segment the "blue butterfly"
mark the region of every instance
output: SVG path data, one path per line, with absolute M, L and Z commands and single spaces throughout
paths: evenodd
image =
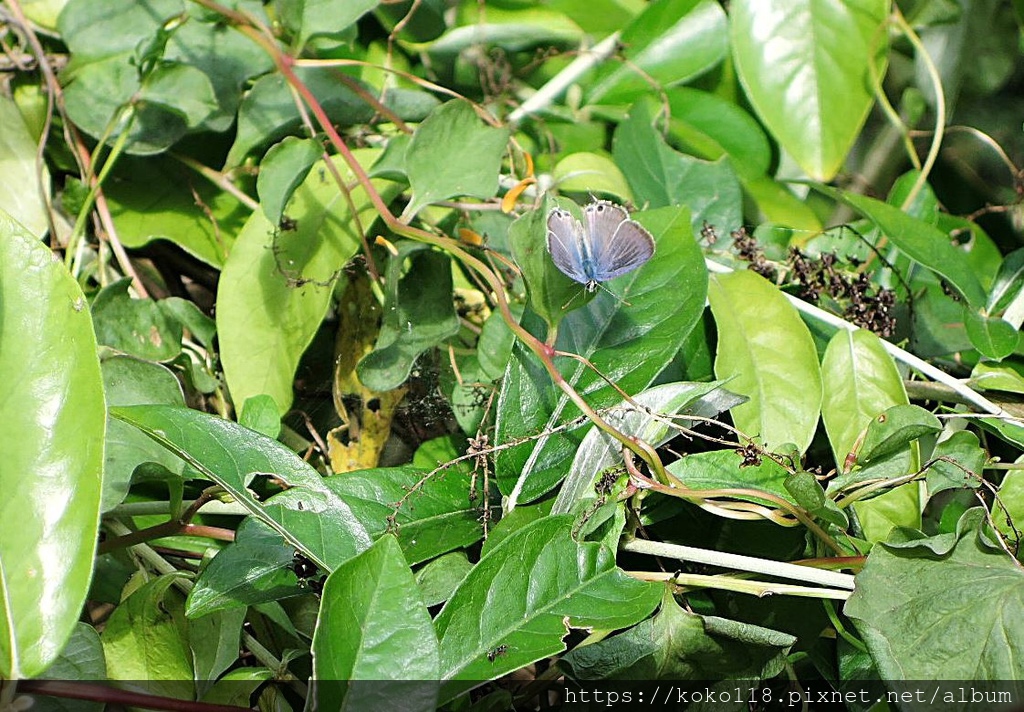
M 632 271 L 650 259 L 655 250 L 655 242 L 649 231 L 632 219 L 623 207 L 607 201 L 595 200 L 584 208 L 584 222 L 579 221 L 567 210 L 556 207 L 550 211 L 547 221 L 547 246 L 555 265 L 571 279 L 586 286 L 588 292 L 594 292 L 599 284 Z

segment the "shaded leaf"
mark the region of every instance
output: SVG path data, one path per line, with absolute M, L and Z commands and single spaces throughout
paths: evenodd
M 274 224 L 280 224 L 287 204 L 297 187 L 302 184 L 312 167 L 323 154 L 323 147 L 315 140 L 286 137 L 267 152 L 260 164 L 260 169 L 257 181 L 257 189 L 260 199 L 260 205 L 267 219 Z
M 0 96 L 0 124 L 4 129 L 0 136 L 0 162 L 5 167 L 0 174 L 0 210 L 22 225 L 33 235 L 41 236 L 49 229 L 43 194 L 50 192 L 50 174 L 44 163 L 40 174 L 36 169 L 36 158 L 37 146 L 16 104 L 6 96 Z
M 160 308 L 157 302 L 151 299 L 134 299 L 127 293 L 131 283 L 131 278 L 124 278 L 102 289 L 93 301 L 92 312 L 98 343 L 146 360 L 157 361 L 168 361 L 176 357 L 181 350 L 182 329 L 180 324 L 166 315 Z

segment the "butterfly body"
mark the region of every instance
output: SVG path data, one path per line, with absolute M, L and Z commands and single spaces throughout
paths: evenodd
M 567 209 L 553 208 L 548 216 L 547 247 L 558 269 L 591 292 L 596 290 L 599 284 L 627 273 L 641 266 L 654 254 L 655 244 L 652 235 L 637 222 L 630 219 L 628 213 L 623 207 L 607 201 L 595 200 L 584 208 L 584 221 L 577 220 Z

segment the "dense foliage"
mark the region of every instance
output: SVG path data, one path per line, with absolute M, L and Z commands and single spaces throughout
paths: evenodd
M 0 677 L 0 708 L 27 690 L 40 706 L 95 710 L 102 702 L 78 700 L 85 680 L 116 680 L 97 699 L 145 706 L 140 695 L 263 709 L 299 709 L 315 698 L 323 709 L 530 709 L 566 687 L 618 680 L 705 681 L 713 690 L 764 687 L 785 694 L 915 680 L 1024 680 L 1024 493 L 1022 169 L 1022 4 L 998 0 L 396 0 L 6 0 L 0 7 L 4 89 L 0 98 L 0 462 Z M 566 225 L 595 199 L 629 206 L 634 241 L 655 241 L 650 260 L 598 285 L 586 285 L 549 246 L 549 217 L 557 207 Z

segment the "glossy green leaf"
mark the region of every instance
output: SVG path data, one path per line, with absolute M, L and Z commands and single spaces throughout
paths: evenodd
M 101 344 L 143 359 L 155 361 L 170 361 L 181 351 L 182 330 L 180 324 L 166 315 L 160 308 L 158 303 L 151 299 L 134 299 L 127 293 L 132 280 L 125 278 L 102 289 L 93 302 L 92 311 L 97 341 Z
M 498 46 L 507 51 L 517 51 L 528 48 L 554 46 L 576 46 L 583 38 L 583 33 L 578 25 L 560 12 L 531 2 L 524 8 L 510 8 L 493 5 L 461 4 L 457 26 L 451 29 L 430 46 L 431 55 L 444 57 L 457 54 L 481 43 Z
M 407 380 L 416 360 L 424 351 L 439 346 L 448 338 L 458 333 L 460 324 L 452 299 L 451 261 L 447 255 L 420 243 L 406 241 L 398 244 L 398 254 L 389 258 L 386 275 L 387 287 L 380 330 L 374 349 L 358 363 L 358 377 L 364 386 L 376 392 L 388 391 L 398 387 Z
M 299 359 L 314 336 L 328 310 L 340 270 L 360 249 L 359 225 L 366 230 L 377 215 L 363 188 L 354 188 L 346 199 L 322 166 L 311 171 L 285 210 L 295 224 L 295 230 L 285 231 L 270 223 L 260 211 L 252 214 L 239 236 L 219 281 L 217 300 L 217 321 L 224 375 L 235 402 L 241 404 L 250 396 L 264 393 L 273 397 L 281 413 L 287 412 L 292 402 L 292 382 Z M 387 201 L 398 189 L 387 182 L 376 182 L 376 187 Z M 355 178 L 339 158 L 335 163 L 346 183 Z M 357 151 L 357 158 L 368 164 L 375 154 Z M 359 221 L 353 218 L 350 205 L 355 205 Z
M 427 606 L 433 606 L 442 604 L 447 600 L 473 567 L 465 553 L 460 551 L 445 554 L 427 563 L 415 573 L 415 578 L 420 587 L 422 595 Z
M 874 547 L 863 570 L 857 577 L 857 588 L 843 610 L 855 622 L 881 675 L 888 680 L 1019 680 L 1024 646 L 1024 575 L 1019 564 L 1001 549 L 994 546 L 985 531 L 985 512 L 977 507 L 962 515 L 955 535 L 941 535 L 929 539 L 916 537 Z
M 661 87 L 680 84 L 708 71 L 724 59 L 728 50 L 725 13 L 718 3 L 708 0 L 660 0 L 652 3 L 624 28 L 620 40 L 625 48 L 626 62 L 608 63 L 599 70 L 586 94 L 586 103 L 630 103 L 640 96 L 650 92 L 652 81 Z
M 317 686 L 317 700 L 321 709 L 348 710 L 392 708 L 414 710 L 433 710 L 436 706 L 439 664 L 438 641 L 423 598 L 396 540 L 390 536 L 384 536 L 365 552 L 347 562 L 327 578 L 312 644 L 314 676 L 317 681 L 337 681 L 334 685 L 322 682 Z M 357 680 L 390 681 L 386 686 L 376 683 L 360 686 Z
M 982 483 L 982 471 L 988 459 L 986 452 L 981 448 L 978 437 L 972 432 L 964 430 L 952 433 L 949 437 L 937 443 L 930 459 L 949 458 L 958 464 L 943 460 L 933 462 L 926 475 L 927 489 L 930 497 L 946 489 L 963 488 L 977 489 Z
M 563 659 L 577 680 L 613 679 L 622 680 L 687 680 L 768 679 L 778 674 L 786 663 L 786 655 L 797 639 L 790 635 L 758 626 L 712 616 L 704 616 L 682 609 L 671 594 L 666 591 L 657 614 L 620 634 L 570 652 Z
M 1001 318 L 988 316 L 980 314 L 969 308 L 964 308 L 964 322 L 967 334 L 975 348 L 984 356 L 995 360 L 999 360 L 1013 353 L 1017 347 L 1019 340 L 1019 331 L 1011 324 Z
M 577 152 L 565 156 L 553 167 L 552 176 L 561 192 L 577 192 L 583 194 L 611 196 L 623 203 L 632 201 L 632 194 L 624 177 L 615 164 L 607 155 L 589 152 Z
M 284 214 L 285 207 L 296 189 L 305 179 L 312 167 L 323 154 L 323 149 L 319 142 L 311 139 L 300 139 L 296 137 L 286 137 L 267 152 L 260 164 L 260 169 L 257 181 L 257 189 L 260 199 L 260 205 L 265 215 L 272 224 L 279 224 Z
M 456 468 L 439 472 L 424 480 L 429 471 L 413 467 L 395 467 L 357 471 L 324 479 L 324 484 L 338 495 L 375 537 L 393 528 L 410 564 L 416 564 L 457 548 L 469 546 L 480 540 L 483 533 L 480 520 L 482 502 L 470 500 L 469 474 Z
M 902 450 L 911 442 L 927 434 L 941 431 L 941 423 L 934 415 L 919 406 L 904 404 L 890 407 L 869 422 L 857 459 L 863 462 L 881 459 Z
M 181 574 L 167 574 L 154 579 L 136 589 L 116 607 L 107 621 L 101 636 L 106 663 L 108 679 L 120 681 L 123 687 L 147 693 L 184 700 L 194 700 L 195 692 L 193 666 L 180 594 L 171 589 L 174 582 Z
M 727 155 L 737 173 L 745 180 L 765 176 L 772 161 L 771 147 L 763 130 L 754 118 L 740 107 L 714 94 L 687 87 L 678 87 L 666 90 L 670 111 L 669 127 L 672 135 L 699 157 L 713 161 Z
M 679 432 L 664 422 L 663 417 L 683 412 L 688 413 L 699 407 L 704 396 L 720 388 L 721 382 L 707 383 L 672 383 L 659 385 L 638 394 L 632 400 L 641 407 L 623 401 L 604 416 L 605 420 L 623 434 L 634 436 L 658 448 Z M 607 467 L 621 462 L 622 444 L 600 430 L 592 428 L 583 439 L 577 451 L 567 476 L 551 510 L 554 515 L 569 513 L 583 497 L 593 499 L 593 483 Z M 712 417 L 718 413 L 700 412 L 701 417 Z M 687 421 L 680 419 L 673 422 L 687 428 Z
M 232 705 L 238 707 L 246 707 L 251 704 L 250 700 L 254 692 L 268 681 L 274 679 L 274 672 L 268 668 L 260 667 L 243 667 L 231 670 L 226 673 L 209 688 L 199 699 L 203 702 L 211 704 Z
M 101 511 L 107 511 L 121 503 L 127 494 L 135 468 L 143 462 L 155 462 L 174 472 L 181 471 L 181 461 L 135 428 L 108 417 L 104 452 L 105 457 Z M 105 398 L 109 406 L 120 406 L 145 404 L 186 405 L 180 383 L 171 371 L 161 365 L 125 356 L 116 356 L 102 361 L 102 370 Z
M 234 541 L 216 554 L 201 572 L 188 596 L 185 614 L 191 619 L 197 619 L 219 611 L 273 601 L 302 593 L 297 576 L 291 568 L 296 550 L 276 531 L 259 519 L 248 516 L 237 528 Z
M 838 470 L 846 470 L 846 458 L 854 449 L 859 437 L 871 420 L 891 406 L 909 403 L 902 379 L 892 359 L 877 336 L 869 331 L 861 329 L 856 331 L 841 330 L 831 339 L 823 357 L 821 366 L 823 390 L 822 417 Z
M 3 594 L 0 598 L 0 675 L 6 679 L 37 676 L 57 657 L 75 626 L 88 590 L 99 520 L 105 415 L 103 388 L 94 334 L 86 299 L 77 283 L 41 242 L 0 210 L 0 376 L 4 386 L 0 415 L 8 425 L 0 436 L 0 492 L 0 578 Z
M 871 63 L 880 76 L 884 71 L 887 38 L 883 26 L 887 19 L 889 0 L 740 0 L 729 5 L 730 36 L 737 72 L 752 105 L 769 130 L 806 173 L 819 180 L 830 180 L 841 167 L 872 106 Z
M 695 232 L 699 230 L 704 221 L 719 226 L 738 226 L 742 224 L 742 197 L 739 181 L 728 159 L 724 157 L 712 163 L 680 153 L 669 146 L 654 125 L 652 103 L 642 100 L 634 105 L 625 119 L 616 130 L 613 143 L 613 157 L 628 180 L 636 203 L 654 208 L 671 205 L 683 205 L 689 208 Z
M 700 251 L 692 236 L 688 212 L 677 207 L 633 214 L 654 236 L 657 246 L 655 256 L 639 269 L 607 283 L 595 299 L 585 307 L 569 313 L 561 323 L 555 348 L 572 351 L 589 359 L 599 371 L 632 395 L 647 387 L 672 358 L 702 314 L 706 291 L 706 272 Z M 497 482 L 503 494 L 516 491 L 515 500 L 528 503 L 549 490 L 564 476 L 584 432 L 550 433 L 550 429 L 580 415 L 565 395 L 552 386 L 550 376 L 535 357 L 519 344 L 515 345 L 497 405 L 497 443 L 523 437 L 541 436 L 496 455 Z M 602 378 L 575 360 L 559 359 L 555 361 L 565 379 L 595 407 L 608 407 L 622 399 Z M 665 299 L 668 289 L 673 299 Z
M 1024 471 L 1016 470 L 1007 472 L 998 490 L 999 497 L 993 509 L 993 520 L 1000 532 L 1005 535 L 1016 536 L 1014 529 L 1019 531 L 1024 520 Z
M 777 448 L 787 443 L 793 444 L 802 452 L 808 447 L 817 425 L 822 399 L 822 381 L 816 350 L 809 331 L 793 308 L 778 289 L 754 272 L 744 271 L 715 276 L 711 279 L 708 298 L 718 329 L 719 338 L 714 371 L 719 379 L 729 379 L 729 390 L 751 399 L 731 410 L 735 426 L 749 437 L 757 437 L 770 448 Z
M 509 135 L 508 130 L 485 125 L 468 102 L 457 100 L 447 102 L 436 109 L 418 127 L 406 150 L 405 164 L 413 195 L 403 215 L 412 216 L 432 202 L 458 196 L 488 198 L 497 194 L 499 171 Z
M 440 642 L 440 679 L 470 682 L 446 686 L 442 700 L 472 685 L 472 681 L 492 679 L 565 650 L 563 639 L 569 628 L 598 628 L 607 630 L 630 626 L 644 619 L 657 607 L 663 587 L 630 578 L 615 567 L 613 551 L 595 542 L 578 543 L 571 538 L 572 516 L 542 518 L 516 531 L 482 557 L 438 614 L 435 625 Z M 505 646 L 501 655 L 496 652 L 499 646 Z
M 502 376 L 509 361 L 515 340 L 515 336 L 499 311 L 495 310 L 484 323 L 477 344 L 477 355 L 482 372 L 490 379 L 495 380 Z M 522 319 L 523 306 L 513 303 L 510 307 L 513 315 L 518 320 Z
M 908 215 L 897 208 L 872 198 L 851 193 L 833 193 L 874 223 L 897 247 L 909 257 L 948 281 L 967 301 L 970 306 L 980 308 L 985 305 L 986 295 L 976 274 L 969 263 L 966 253 L 952 245 L 947 234 L 931 225 Z
M 559 270 L 552 259 L 547 247 L 547 218 L 553 208 L 558 207 L 568 210 L 582 220 L 582 212 L 576 204 L 569 201 L 555 201 L 546 197 L 539 210 L 529 211 L 518 218 L 508 229 L 508 239 L 513 257 L 521 272 L 526 285 L 531 309 L 547 323 L 549 330 L 557 327 L 567 314 L 592 302 L 598 293 L 589 291 Z
M 1 96 L 0 101 L 0 124 L 5 128 L 0 135 L 0 162 L 5 168 L 0 174 L 0 212 L 5 212 L 13 219 L 21 224 L 33 235 L 42 236 L 49 229 L 43 194 L 50 192 L 50 174 L 44 163 L 41 173 L 37 172 L 36 165 L 37 146 L 16 104 L 9 97 Z
M 169 240 L 193 256 L 216 268 L 223 266 L 228 254 L 250 211 L 234 197 L 183 165 L 169 158 L 134 159 L 127 157 L 119 160 L 115 170 L 104 184 L 104 191 L 119 238 L 126 247 L 139 248 L 156 239 Z M 203 204 L 204 210 L 196 210 L 197 200 Z
M 369 546 L 372 540 L 363 525 L 353 514 L 349 506 L 327 487 L 319 473 L 280 443 L 229 421 L 193 410 L 166 406 L 130 406 L 109 409 L 112 416 L 137 427 L 199 471 L 202 476 L 219 484 L 252 515 L 261 519 L 320 567 L 330 570 Z M 257 475 L 271 476 L 290 488 L 262 503 L 249 488 Z

